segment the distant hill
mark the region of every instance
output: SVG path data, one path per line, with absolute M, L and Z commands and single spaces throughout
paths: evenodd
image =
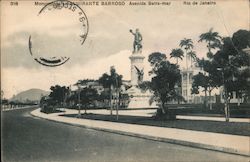
M 23 91 L 17 94 L 10 99 L 10 100 L 15 101 L 13 100 L 17 101 L 15 100 L 21 101 L 25 101 L 29 100 L 32 101 L 36 101 L 40 100 L 41 96 L 48 95 L 49 93 L 50 92 L 39 89 L 28 89 L 30 90 Z

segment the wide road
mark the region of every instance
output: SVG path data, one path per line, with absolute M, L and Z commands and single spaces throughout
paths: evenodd
M 1 156 L 3 162 L 45 162 L 56 161 L 61 162 L 68 161 L 75 162 L 79 161 L 86 162 L 90 161 L 97 162 L 125 162 L 129 161 L 142 162 L 148 162 L 167 161 L 172 162 L 176 161 L 191 162 L 200 162 L 204 161 L 211 162 L 219 161 L 230 162 L 228 161 L 237 162 L 249 162 L 249 158 L 242 156 L 235 155 L 183 146 L 133 137 L 99 131 L 63 124 L 32 117 L 29 112 L 34 109 L 12 110 L 13 111 L 2 112 L 2 141 Z

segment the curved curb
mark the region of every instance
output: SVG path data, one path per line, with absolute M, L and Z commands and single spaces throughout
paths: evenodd
M 176 144 L 180 145 L 185 146 L 196 148 L 204 149 L 214 151 L 218 151 L 223 153 L 227 153 L 231 154 L 244 156 L 249 157 L 250 157 L 250 152 L 246 152 L 240 151 L 236 149 L 230 148 L 221 147 L 217 146 L 198 143 L 188 141 L 178 140 L 175 139 L 158 137 L 146 135 L 135 133 L 128 132 L 116 130 L 109 129 L 105 128 L 101 128 L 92 126 L 83 125 L 81 124 L 71 123 L 63 121 L 59 121 L 55 119 L 48 118 L 40 116 L 34 113 L 34 112 L 38 110 L 39 109 L 37 109 L 30 112 L 31 115 L 38 118 L 59 123 L 67 124 L 68 125 L 80 127 L 94 130 L 107 132 L 112 133 L 129 136 L 141 138 L 155 141 L 171 143 L 172 144 Z M 249 139 L 250 141 L 250 136 Z

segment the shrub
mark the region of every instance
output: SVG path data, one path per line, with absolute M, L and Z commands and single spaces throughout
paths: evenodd
M 157 111 L 154 117 L 155 120 L 175 120 L 176 118 L 176 114 L 174 110 L 169 110 L 164 113 L 163 113 L 162 109 L 157 109 Z

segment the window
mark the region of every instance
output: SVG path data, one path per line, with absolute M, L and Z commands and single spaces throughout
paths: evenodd
M 183 96 L 187 96 L 187 90 L 183 90 Z

